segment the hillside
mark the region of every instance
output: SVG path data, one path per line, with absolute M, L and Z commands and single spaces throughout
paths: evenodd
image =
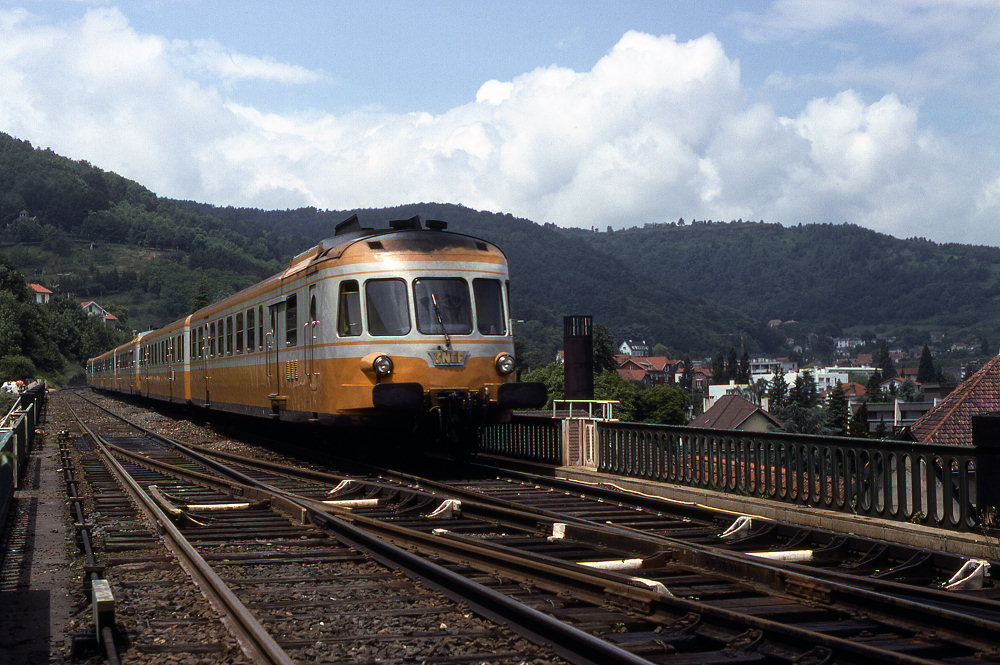
M 566 229 L 450 204 L 416 204 L 384 209 L 322 211 L 311 208 L 281 211 L 227 208 L 161 198 L 138 184 L 84 162 L 75 162 L 0 133 L 0 252 L 30 279 L 77 298 L 96 298 L 136 329 L 161 325 L 188 312 L 199 289 L 217 299 L 279 270 L 291 255 L 331 235 L 336 224 L 356 212 L 365 226 L 384 226 L 387 220 L 418 216 L 448 221 L 450 229 L 495 241 L 510 258 L 512 306 L 523 361 L 530 367 L 547 363 L 561 343 L 563 315 L 588 312 L 617 338 L 634 337 L 667 346 L 672 354 L 710 355 L 742 340 L 753 350 L 778 351 L 788 331 L 768 328 L 769 319 L 798 320 L 798 331 L 829 335 L 864 331 L 907 335 L 919 344 L 930 330 L 993 337 L 1000 326 L 1000 249 L 897 239 L 850 225 L 811 224 L 792 227 L 755 223 L 659 224 L 612 232 Z
M 864 329 L 876 332 L 941 329 L 957 334 L 990 335 L 1000 326 L 1000 248 L 933 243 L 923 239 L 902 240 L 853 225 L 812 224 L 789 227 L 758 223 L 698 223 L 683 225 L 654 225 L 613 232 L 565 231 L 568 235 L 614 255 L 629 255 L 632 267 L 656 285 L 667 285 L 738 310 L 757 320 L 791 319 L 810 325 L 814 330 L 832 333 Z

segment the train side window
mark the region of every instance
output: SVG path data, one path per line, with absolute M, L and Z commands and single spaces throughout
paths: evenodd
M 263 350 L 265 343 L 264 323 L 263 306 L 258 306 L 257 316 L 258 324 L 258 341 L 259 347 Z
M 497 280 L 489 279 L 474 279 L 473 284 L 477 325 L 478 331 L 484 335 L 504 335 L 506 331 L 501 283 Z
M 362 329 L 360 295 L 359 286 L 357 280 L 346 280 L 341 283 L 338 304 L 338 335 L 342 337 L 349 336 L 357 336 L 361 334 Z
M 216 322 L 213 321 L 210 325 L 209 330 L 209 357 L 214 358 L 216 354 L 217 346 L 217 334 L 216 336 L 217 329 Z
M 246 349 L 248 353 L 253 352 L 256 346 L 255 341 L 255 317 L 254 319 L 255 312 L 253 308 L 251 308 L 246 311 Z
M 472 332 L 471 306 L 468 285 L 463 278 L 421 278 L 414 281 L 413 287 L 418 331 L 425 334 L 468 334 Z
M 235 321 L 235 325 L 236 329 L 235 334 L 235 350 L 237 354 L 243 354 L 244 330 L 244 314 L 241 312 L 236 314 Z
M 368 330 L 370 334 L 380 336 L 388 336 L 405 335 L 409 333 L 410 327 L 406 283 L 400 279 L 376 279 L 367 281 L 365 290 Z
M 297 346 L 297 294 L 292 294 L 286 299 L 285 318 L 285 340 L 286 346 Z
M 234 333 L 233 316 L 226 317 L 226 355 L 230 357 L 233 353 L 233 341 Z

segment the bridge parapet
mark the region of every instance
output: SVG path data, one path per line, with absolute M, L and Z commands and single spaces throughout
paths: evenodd
M 654 481 L 959 531 L 970 531 L 997 526 L 1000 503 L 1000 414 L 973 418 L 975 446 L 962 446 L 780 433 L 762 433 L 621 422 L 574 416 L 569 408 L 562 418 L 519 418 L 501 430 L 488 427 L 483 452 L 568 466 L 585 466 L 602 472 Z M 576 447 L 567 444 L 567 428 L 586 426 Z M 522 456 L 517 450 L 528 450 L 532 456 Z

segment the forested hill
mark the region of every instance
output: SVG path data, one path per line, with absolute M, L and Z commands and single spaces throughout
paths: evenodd
M 597 233 L 575 229 L 565 233 L 617 256 L 628 256 L 630 265 L 654 285 L 669 286 L 741 311 L 755 319 L 789 319 L 810 323 L 815 331 L 836 333 L 844 330 L 864 328 L 876 331 L 931 328 L 992 336 L 1000 325 L 1000 248 L 936 243 L 916 238 L 903 240 L 848 224 L 815 224 L 786 227 L 775 224 L 743 222 L 650 225 L 619 231 Z
M 797 320 L 809 331 L 836 334 L 851 327 L 898 334 L 904 329 L 970 332 L 993 337 L 1000 323 L 1000 249 L 901 240 L 848 225 L 809 225 L 790 227 L 758 223 L 655 225 L 611 232 L 571 230 L 449 204 L 416 204 L 384 209 L 322 211 L 311 208 L 282 211 L 225 208 L 161 198 L 139 184 L 84 162 L 75 162 L 0 133 L 0 254 L 10 259 L 27 278 L 74 297 L 97 299 L 136 330 L 161 325 L 190 311 L 195 293 L 207 287 L 210 298 L 220 298 L 279 270 L 292 255 L 332 235 L 335 224 L 357 212 L 363 225 L 381 227 L 389 220 L 416 216 L 447 221 L 450 229 L 496 241 L 511 262 L 513 313 L 528 366 L 546 363 L 561 343 L 563 315 L 589 313 L 617 338 L 634 337 L 667 346 L 672 354 L 712 354 L 743 339 L 755 350 L 777 351 L 788 333 L 767 327 L 768 319 Z

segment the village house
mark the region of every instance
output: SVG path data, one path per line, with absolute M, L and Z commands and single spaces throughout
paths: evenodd
M 628 356 L 645 357 L 649 355 L 649 347 L 645 340 L 639 341 L 629 339 L 624 341 L 623 341 L 619 348 L 619 352 L 624 355 Z
M 29 283 L 28 286 L 33 291 L 36 304 L 46 305 L 49 304 L 51 296 L 53 292 L 39 283 Z
M 774 429 L 780 429 L 783 425 L 780 421 L 758 405 L 752 403 L 739 395 L 729 394 L 720 397 L 714 404 L 688 424 L 692 427 L 745 431 L 764 432 Z
M 102 317 L 106 325 L 111 326 L 117 325 L 118 318 L 106 310 L 94 301 L 85 301 L 81 303 L 81 308 L 89 315 Z

